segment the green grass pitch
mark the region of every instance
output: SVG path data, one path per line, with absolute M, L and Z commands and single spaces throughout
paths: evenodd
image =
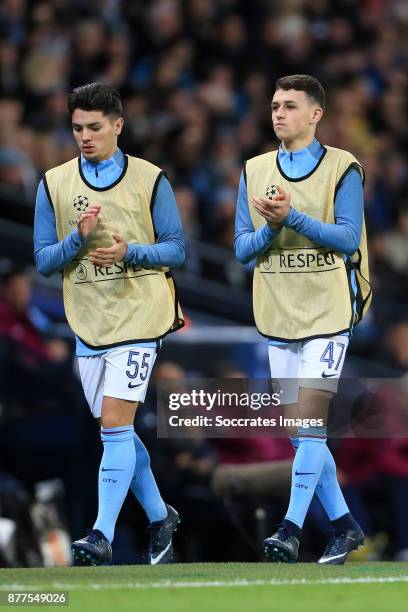
M 47 609 L 76 610 L 91 612 L 116 612 L 140 610 L 144 612 L 227 612 L 252 612 L 276 610 L 282 612 L 298 610 L 302 612 L 334 612 L 338 610 L 372 612 L 404 609 L 408 599 L 408 564 L 400 563 L 352 563 L 335 567 L 322 567 L 315 564 L 224 563 L 159 565 L 154 567 L 144 566 L 125 566 L 72 568 L 0 569 L 0 591 L 65 591 L 69 593 L 69 606 L 46 606 Z M 13 606 L 12 609 L 26 609 L 33 606 Z

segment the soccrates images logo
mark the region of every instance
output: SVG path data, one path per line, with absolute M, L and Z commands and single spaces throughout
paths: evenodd
M 89 205 L 89 201 L 87 197 L 82 195 L 79 195 L 75 197 L 74 202 L 74 207 L 79 213 L 83 213 Z

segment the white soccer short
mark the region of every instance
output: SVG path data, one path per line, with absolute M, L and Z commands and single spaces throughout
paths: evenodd
M 85 357 L 78 357 L 79 372 L 85 396 L 94 417 L 99 419 L 101 412 L 103 397 L 107 396 L 137 402 L 144 402 L 151 374 L 156 357 L 156 349 L 134 346 L 121 346 L 110 350 L 101 355 Z
M 274 346 L 269 344 L 269 359 L 271 376 L 279 385 L 281 393 L 280 397 L 282 405 L 298 403 L 299 387 L 303 387 L 328 391 L 337 393 L 338 381 L 342 370 L 349 341 L 347 336 L 338 335 L 330 338 L 320 338 L 307 341 Z

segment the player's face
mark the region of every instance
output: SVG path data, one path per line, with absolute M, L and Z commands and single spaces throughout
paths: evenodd
M 74 137 L 81 152 L 87 160 L 95 162 L 101 161 L 110 157 L 115 151 L 117 147 L 117 139 L 123 127 L 123 119 L 106 115 L 101 111 L 87 111 L 77 108 L 72 115 L 72 125 Z
M 273 96 L 272 105 L 272 120 L 275 133 L 278 138 L 285 143 L 298 143 L 302 145 L 309 140 L 313 139 L 316 126 L 322 115 L 322 110 L 304 91 L 290 90 L 287 91 L 278 89 Z

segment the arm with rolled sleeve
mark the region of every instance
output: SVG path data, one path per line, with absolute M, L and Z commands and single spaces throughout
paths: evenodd
M 266 224 L 255 231 L 248 207 L 248 202 L 247 189 L 243 172 L 240 179 L 235 224 L 235 228 L 234 251 L 237 258 L 241 263 L 246 264 L 255 259 L 270 247 L 273 241 L 279 234 L 279 229 L 273 230 Z
M 36 200 L 34 226 L 34 256 L 37 271 L 48 277 L 57 272 L 61 271 L 73 259 L 84 244 L 86 240 L 80 236 L 76 226 L 71 233 L 62 240 L 58 242 L 54 210 L 46 192 L 43 181 L 41 181 L 38 188 Z
M 314 242 L 324 247 L 330 248 L 349 256 L 356 252 L 360 244 L 364 211 L 363 188 L 360 172 L 353 168 L 345 177 L 337 192 L 335 200 L 335 223 L 325 223 L 317 220 L 291 207 L 289 214 L 283 222 L 284 226 L 290 228 Z
M 153 207 L 153 223 L 157 239 L 156 244 L 140 244 L 128 243 L 126 254 L 124 258 L 126 263 L 134 264 L 140 266 L 162 266 L 175 268 L 183 266 L 185 258 L 185 249 L 183 231 L 181 222 L 174 194 L 170 184 L 166 177 L 162 175 L 158 186 Z

